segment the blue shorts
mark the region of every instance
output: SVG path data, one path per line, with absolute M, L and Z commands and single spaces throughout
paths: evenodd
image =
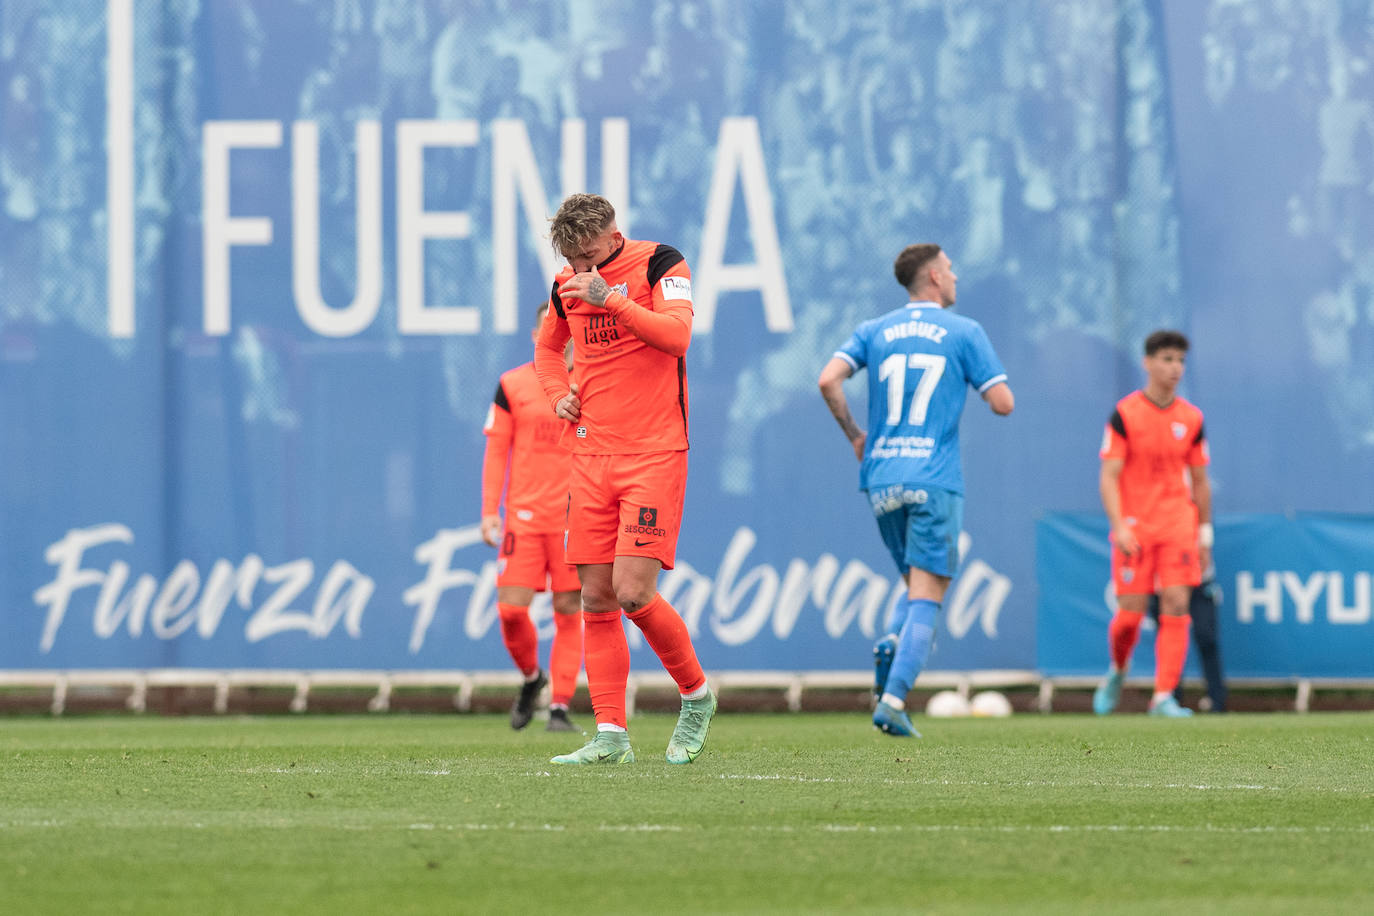
M 962 495 L 938 488 L 903 485 L 890 485 L 866 492 L 877 521 L 882 538 L 903 576 L 912 566 L 937 576 L 952 578 L 957 570 L 959 561 L 958 542 L 962 526 L 964 499 Z

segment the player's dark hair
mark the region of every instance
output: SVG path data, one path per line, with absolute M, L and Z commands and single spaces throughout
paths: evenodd
M 585 193 L 575 193 L 566 198 L 551 221 L 550 238 L 553 247 L 558 254 L 563 255 L 575 249 L 584 242 L 598 236 L 615 221 L 615 209 L 604 196 Z
M 923 269 L 941 253 L 941 246 L 933 243 L 921 243 L 907 246 L 899 253 L 894 263 L 894 275 L 898 283 L 905 289 L 910 290 Z
M 1163 349 L 1176 349 L 1186 353 L 1189 349 L 1190 344 L 1186 336 L 1177 330 L 1167 329 L 1160 329 L 1150 334 L 1146 339 L 1144 345 L 1144 352 L 1145 356 L 1151 356 Z

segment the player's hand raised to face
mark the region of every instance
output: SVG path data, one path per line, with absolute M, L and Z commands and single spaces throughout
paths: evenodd
M 595 266 L 588 271 L 575 274 L 559 287 L 560 296 L 579 299 L 597 308 L 603 308 L 610 291 L 609 286 Z

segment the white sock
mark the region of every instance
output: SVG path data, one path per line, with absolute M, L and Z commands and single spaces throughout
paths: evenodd
M 1164 691 L 1166 692 L 1155 691 L 1150 702 L 1150 705 L 1155 705 L 1165 698 L 1173 696 L 1171 692 Z
M 627 729 L 623 727 L 612 724 L 597 723 L 597 729 L 598 733 L 602 731 L 620 733 L 624 734 L 627 733 Z
M 899 710 L 904 710 L 905 706 L 905 700 L 889 693 L 884 693 L 881 699 L 882 703 Z
M 708 691 L 708 685 L 704 682 L 700 687 L 690 692 L 681 694 L 682 699 L 689 700 L 696 700 L 705 697 Z

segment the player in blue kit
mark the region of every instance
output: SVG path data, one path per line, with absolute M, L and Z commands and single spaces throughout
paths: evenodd
M 977 390 L 995 414 L 1010 415 L 1015 401 L 1003 368 L 980 323 L 947 310 L 955 303 L 957 278 L 948 255 L 936 244 L 908 245 L 895 260 L 893 272 L 910 297 L 905 306 L 863 323 L 823 369 L 819 379 L 821 394 L 861 462 L 860 487 L 870 501 L 881 535 L 909 588 L 905 599 L 897 602 L 883 637 L 875 644 L 875 726 L 891 736 L 920 737 L 905 710 L 905 699 L 929 654 L 941 602 L 958 565 L 958 540 L 962 525 L 964 490 L 958 431 L 968 386 Z M 868 434 L 857 425 L 849 409 L 842 384 L 857 370 L 869 368 Z

